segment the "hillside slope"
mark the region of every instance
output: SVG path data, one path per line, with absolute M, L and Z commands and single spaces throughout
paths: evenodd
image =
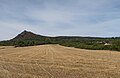
M 14 38 L 10 40 L 21 40 L 32 39 L 44 37 L 46 36 L 40 36 L 42 35 L 35 34 L 29 31 L 24 30 L 22 33 L 19 34 Z

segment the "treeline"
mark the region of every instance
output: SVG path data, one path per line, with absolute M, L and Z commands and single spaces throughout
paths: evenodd
M 77 40 L 66 40 L 62 42 L 58 43 L 61 45 L 69 47 L 72 47 L 84 49 L 97 50 L 109 50 L 120 51 L 120 39 L 108 39 L 110 40 L 106 39 L 101 39 L 103 40 L 79 40 L 81 41 Z
M 37 38 L 39 39 L 34 38 L 32 39 L 26 39 L 20 40 L 22 39 L 18 40 L 14 40 L 2 41 L 0 42 L 0 46 L 12 46 L 19 47 L 32 46 L 37 45 L 50 44 L 55 44 L 55 41 L 52 41 L 55 39 L 49 38 L 39 38 L 41 39 Z
M 72 37 L 44 37 L 42 38 L 37 38 L 21 40 L 12 40 L 4 41 L 0 42 L 0 45 L 3 46 L 12 46 L 19 47 L 32 46 L 36 45 L 51 44 L 58 44 L 69 47 L 72 47 L 84 49 L 99 50 L 111 50 L 120 51 L 120 38 L 96 38 L 92 37 L 94 38 L 90 37 L 92 38 L 87 37 L 83 38 L 75 37 L 76 38 Z
M 42 41 L 36 40 L 21 40 L 15 41 L 15 42 L 14 46 L 17 47 L 21 47 L 30 46 L 41 45 L 48 44 L 52 44 L 51 41 L 46 39 L 47 40 Z

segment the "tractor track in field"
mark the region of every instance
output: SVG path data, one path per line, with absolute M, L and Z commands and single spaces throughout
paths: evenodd
M 119 78 L 120 76 L 120 53 L 118 52 L 112 51 L 108 51 L 102 50 L 104 51 L 96 50 L 89 50 L 79 49 L 61 46 L 59 45 L 42 45 L 38 46 L 26 47 L 21 48 L 21 47 L 16 48 L 12 47 L 7 48 L 7 47 L 4 49 L 0 49 L 0 78 Z

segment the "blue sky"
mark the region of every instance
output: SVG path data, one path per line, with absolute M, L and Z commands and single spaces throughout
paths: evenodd
M 49 36 L 56 36 L 65 35 L 70 36 L 68 35 L 79 36 L 94 36 L 105 37 L 120 36 L 120 0 L 0 0 L 0 40 L 4 40 L 12 38 L 24 30 L 28 30 L 38 34 Z

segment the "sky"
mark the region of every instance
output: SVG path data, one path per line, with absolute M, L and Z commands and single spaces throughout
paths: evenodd
M 48 36 L 85 36 L 104 37 L 116 37 L 120 36 L 120 0 L 0 0 L 0 40 L 6 40 L 10 39 L 14 37 L 21 32 L 25 30 L 31 31 L 38 34 Z

